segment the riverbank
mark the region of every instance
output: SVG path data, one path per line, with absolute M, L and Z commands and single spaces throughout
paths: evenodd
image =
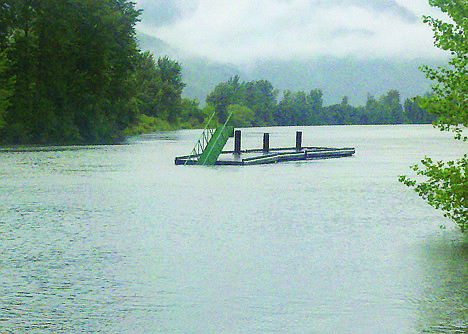
M 203 125 L 195 122 L 189 123 L 169 123 L 168 121 L 153 117 L 142 114 L 138 115 L 137 122 L 131 126 L 124 130 L 123 134 L 125 137 L 129 137 L 142 134 L 163 131 L 172 131 L 184 129 L 196 129 L 203 128 Z

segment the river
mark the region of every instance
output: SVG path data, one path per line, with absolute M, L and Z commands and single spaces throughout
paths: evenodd
M 174 157 L 189 153 L 200 134 L 200 130 L 186 130 L 131 137 L 124 145 L 55 147 L 14 147 L 0 149 L 0 316 L 1 333 L 382 333 L 458 333 L 468 331 L 468 248 L 453 224 L 419 198 L 417 194 L 397 181 L 400 174 L 413 174 L 409 167 L 427 155 L 437 159 L 457 158 L 466 152 L 466 145 L 427 125 L 402 125 L 398 126 L 343 126 L 260 128 L 243 129 L 243 148 L 261 148 L 263 132 L 270 132 L 270 147 L 295 146 L 295 130 L 302 130 L 304 146 L 356 147 L 354 157 L 244 167 L 224 166 L 210 167 L 174 165 Z

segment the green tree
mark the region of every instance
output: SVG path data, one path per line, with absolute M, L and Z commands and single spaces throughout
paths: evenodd
M 253 111 L 255 115 L 254 124 L 258 126 L 267 126 L 273 124 L 273 120 L 274 110 L 276 106 L 276 98 L 278 93 L 270 82 L 266 80 L 258 80 L 249 82 L 243 84 L 242 97 L 241 104 L 247 107 Z
M 159 91 L 157 95 L 159 111 L 160 116 L 171 123 L 177 122 L 182 110 L 182 93 L 183 89 L 186 85 L 182 81 L 182 69 L 180 64 L 176 61 L 172 60 L 165 56 L 166 57 L 159 58 L 157 62 L 157 71 L 160 81 Z
M 233 104 L 240 103 L 240 98 L 238 97 L 240 92 L 240 88 L 236 85 L 232 85 L 232 82 L 227 82 L 218 84 L 211 93 L 207 96 L 206 101 L 207 105 L 212 106 L 216 112 L 218 119 L 220 123 L 224 123 L 227 117 L 227 109 L 229 105 Z
M 361 124 L 376 124 L 378 119 L 378 115 L 380 108 L 380 106 L 378 102 L 373 95 L 369 94 L 368 93 L 365 106 L 362 108 L 360 117 L 361 121 Z
M 182 110 L 180 118 L 183 126 L 184 125 L 191 128 L 200 127 L 205 124 L 205 122 L 210 115 L 207 116 L 200 107 L 199 103 L 196 99 L 182 98 Z
M 159 76 L 156 63 L 153 56 L 148 50 L 139 55 L 137 62 L 135 73 L 136 91 L 136 97 L 139 113 L 153 117 L 161 117 L 157 98 L 161 82 L 160 76 Z
M 235 127 L 248 127 L 252 126 L 255 120 L 255 115 L 253 111 L 247 107 L 236 104 L 232 105 L 229 105 L 227 109 L 228 114 L 229 113 L 233 112 L 232 116 L 230 120 L 230 124 Z
M 388 124 L 402 124 L 406 121 L 401 103 L 400 92 L 397 90 L 390 90 L 384 95 L 380 99 L 380 103 L 382 104 L 382 108 L 385 115 L 384 118 Z
M 340 105 L 340 111 L 343 122 L 342 124 L 348 124 L 346 125 L 354 124 L 358 124 L 359 122 L 360 117 L 358 116 L 359 110 L 359 109 L 353 106 L 349 103 L 349 98 L 346 96 L 344 96 Z
M 349 98 L 346 96 L 344 96 L 340 104 L 336 104 L 328 106 L 324 108 L 324 119 L 326 120 L 326 124 L 334 125 L 355 124 L 359 123 L 358 121 L 360 118 L 359 114 L 359 109 L 349 104 Z
M 449 66 L 436 69 L 422 67 L 427 77 L 436 82 L 433 86 L 434 95 L 424 98 L 421 105 L 426 110 L 438 116 L 437 125 L 441 130 L 453 131 L 457 140 L 467 140 L 462 131 L 468 126 L 468 73 L 467 69 L 468 57 L 468 27 L 467 23 L 468 11 L 468 3 L 463 0 L 430 0 L 429 3 L 433 6 L 438 7 L 451 18 L 452 24 L 428 16 L 424 16 L 424 22 L 428 23 L 433 29 L 436 46 L 451 53 L 452 57 L 449 62 Z M 400 181 L 411 187 L 424 199 L 435 208 L 443 210 L 445 215 L 453 220 L 463 232 L 467 232 L 468 224 L 468 158 L 465 156 L 455 161 L 434 161 L 427 157 L 422 160 L 422 166 L 416 165 L 412 167 L 416 174 L 422 176 L 425 180 L 418 182 L 405 176 L 400 176 Z
M 219 122 L 222 123 L 225 121 L 228 114 L 227 108 L 231 105 L 237 105 L 246 107 L 253 111 L 255 116 L 252 125 L 261 126 L 273 125 L 274 121 L 274 112 L 276 108 L 276 98 L 278 93 L 270 82 L 266 80 L 260 80 L 245 82 L 241 82 L 239 76 L 233 76 L 226 82 L 218 84 L 208 96 L 206 100 L 207 104 L 215 108 Z
M 205 117 L 197 101 L 182 98 L 182 94 L 185 84 L 182 80 L 182 69 L 180 64 L 176 61 L 170 59 L 166 56 L 155 61 L 153 56 L 148 50 L 138 55 L 134 77 L 136 92 L 135 98 L 138 106 L 139 113 L 148 117 L 140 117 L 138 122 L 145 126 L 149 123 L 156 125 L 160 124 L 164 124 L 164 128 L 177 127 L 177 126 L 188 127 L 198 127 Z M 153 130 L 150 126 L 146 128 Z M 138 124 L 135 128 L 139 129 Z
M 294 92 L 289 90 L 283 91 L 283 97 L 278 104 L 274 115 L 275 123 L 279 125 L 314 125 L 323 124 L 322 116 L 323 98 L 323 92 L 319 89 L 315 89 L 307 93 L 303 91 Z
M 404 109 L 408 122 L 414 124 L 425 124 L 432 123 L 435 119 L 434 115 L 430 114 L 424 109 L 420 106 L 420 102 L 421 98 L 420 97 L 416 97 L 411 99 L 406 99 L 404 103 Z
M 9 62 L 6 56 L 6 52 L 2 52 L 0 55 L 0 129 L 4 127 L 6 123 L 4 119 L 6 111 L 10 104 L 10 98 L 13 93 L 13 87 L 15 78 L 9 74 Z
M 5 117 L 7 124 L 0 133 L 0 139 L 16 142 L 106 142 L 116 140 L 124 128 L 135 119 L 136 113 L 134 72 L 135 62 L 138 51 L 134 28 L 140 12 L 134 8 L 134 4 L 126 0 L 5 0 L 0 14 L 2 29 L 0 36 L 0 51 L 7 50 L 7 56 L 12 62 L 11 75 L 16 77 L 13 95 L 10 100 L 11 105 L 7 110 Z
M 323 91 L 320 89 L 314 89 L 309 92 L 307 98 L 307 102 L 309 117 L 309 125 L 319 125 L 323 124 L 321 120 L 323 112 Z

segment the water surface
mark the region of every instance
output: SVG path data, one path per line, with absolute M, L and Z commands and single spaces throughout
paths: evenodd
M 303 130 L 303 144 L 309 146 L 356 147 L 356 156 L 348 158 L 242 167 L 227 166 L 207 167 L 173 165 L 174 157 L 189 153 L 201 132 L 195 129 L 133 137 L 124 145 L 71 147 L 25 147 L 5 148 L 0 151 L 0 284 L 0 332 L 15 333 L 290 333 L 456 333 L 468 331 L 468 265 L 468 249 L 451 222 L 418 198 L 417 194 L 397 182 L 399 174 L 411 174 L 409 165 L 416 163 L 426 154 L 434 158 L 456 158 L 466 151 L 466 145 L 429 126 L 332 126 L 322 127 L 243 129 L 243 148 L 261 148 L 262 132 L 270 132 L 270 147 L 294 146 L 295 130 Z

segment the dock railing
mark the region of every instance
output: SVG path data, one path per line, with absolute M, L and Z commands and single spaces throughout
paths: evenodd
M 232 110 L 227 117 L 225 123 L 220 127 L 215 130 L 213 138 L 213 133 L 210 140 L 214 141 L 207 147 L 205 145 L 205 149 L 209 149 L 209 151 L 204 153 L 202 156 L 198 156 L 197 164 L 202 165 L 211 165 L 215 163 L 218 157 L 226 143 L 227 139 L 232 136 L 233 128 L 227 130 L 227 124 L 232 116 L 233 112 Z
M 184 165 L 186 165 L 189 160 L 193 157 L 197 158 L 201 155 L 211 139 L 215 130 L 211 125 L 213 119 L 217 112 L 213 112 L 206 124 L 203 130 L 203 131 L 194 147 L 189 156 L 185 162 Z

